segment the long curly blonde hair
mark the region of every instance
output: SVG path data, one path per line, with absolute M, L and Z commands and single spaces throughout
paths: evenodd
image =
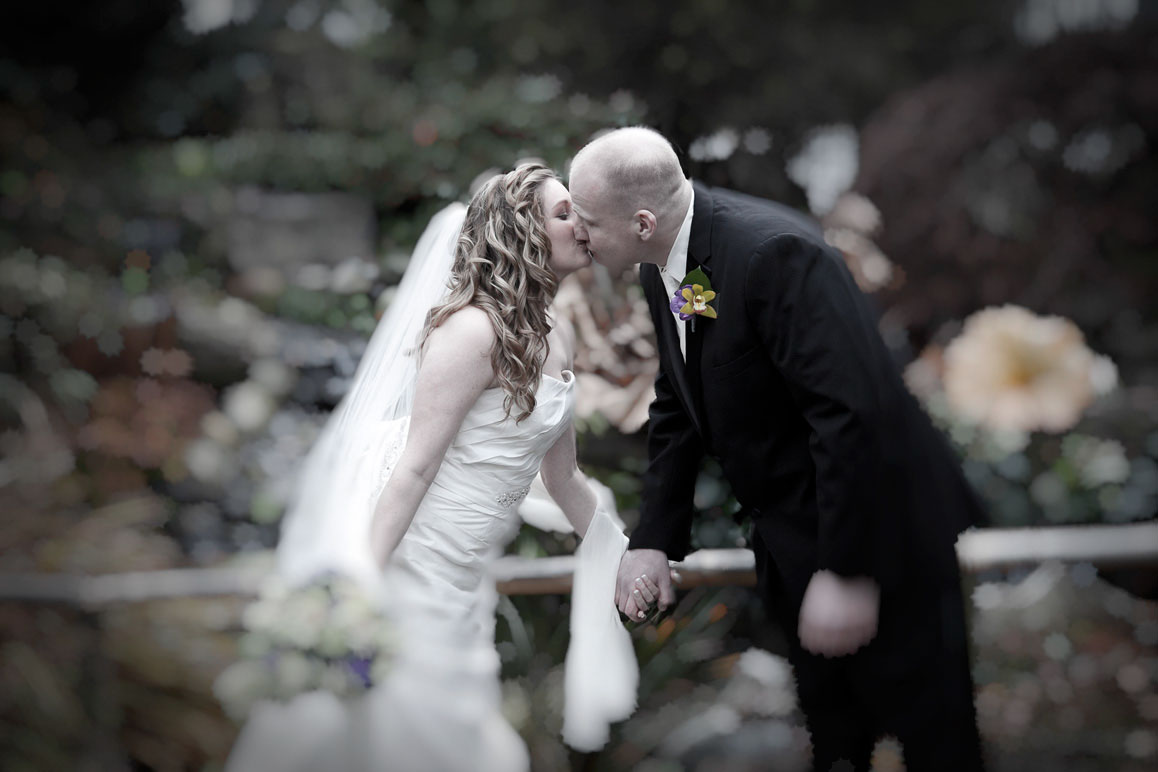
M 543 183 L 559 177 L 549 167 L 529 161 L 504 174 L 495 175 L 480 188 L 470 202 L 457 244 L 448 298 L 430 311 L 418 343 L 420 350 L 433 330 L 459 309 L 473 304 L 487 313 L 497 337 L 490 358 L 501 387 L 506 391 L 504 408 L 508 416 L 516 413 L 518 423 L 531 415 L 537 402 L 535 396 L 548 350 L 547 336 L 551 329 L 548 309 L 559 284 L 548 264 L 550 248 L 540 194 Z

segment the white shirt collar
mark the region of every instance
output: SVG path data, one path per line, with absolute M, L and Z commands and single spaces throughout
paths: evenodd
M 687 211 L 680 229 L 674 242 L 665 265 L 660 268 L 660 272 L 678 284 L 686 274 L 687 258 L 694 208 L 694 189 L 691 189 Z

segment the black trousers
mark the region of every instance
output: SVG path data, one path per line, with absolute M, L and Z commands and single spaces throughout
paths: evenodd
M 850 656 L 827 658 L 809 653 L 800 646 L 797 631 L 800 606 L 810 575 L 784 575 L 774 563 L 757 532 L 752 533 L 760 591 L 771 613 L 782 623 L 789 642 L 789 658 L 796 674 L 798 695 L 812 740 L 814 772 L 868 772 L 873 747 L 881 736 L 893 735 L 902 743 L 907 772 L 975 772 L 984 769 L 974 707 L 963 599 L 959 582 L 950 586 L 913 586 L 898 592 L 882 594 L 878 633 L 870 643 Z

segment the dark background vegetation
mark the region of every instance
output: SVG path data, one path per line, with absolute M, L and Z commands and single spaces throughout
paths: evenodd
M 1042 435 L 1004 456 L 959 439 L 966 465 L 1001 526 L 1153 519 L 1158 499 L 1158 231 L 1153 192 L 1158 181 L 1158 11 L 1149 2 L 843 0 L 538 3 L 527 0 L 188 0 L 7 2 L 0 15 L 0 494 L 5 499 L 0 565 L 6 571 L 103 573 L 260 560 L 275 543 L 287 478 L 344 385 L 426 219 L 449 201 L 465 199 L 475 177 L 534 155 L 559 168 L 597 129 L 646 122 L 674 140 L 692 176 L 808 209 L 806 194 L 785 169 L 820 126 L 849 125 L 859 139 L 859 170 L 851 187 L 878 207 L 883 227 L 872 238 L 902 276 L 874 294 L 900 363 L 950 341 L 970 312 L 1007 302 L 1074 320 L 1093 349 L 1115 361 L 1121 385 L 1066 435 Z M 3 768 L 206 769 L 222 763 L 234 730 L 209 694 L 213 676 L 233 657 L 241 599 L 118 606 L 102 614 L 31 604 L 0 604 Z M 1054 573 L 1039 625 L 1014 614 L 977 626 L 979 714 L 998 768 L 1140 769 L 1158 753 L 1156 610 L 1080 571 Z M 746 592 L 732 588 L 688 592 L 669 624 L 635 632 L 644 666 L 641 711 L 598 757 L 569 757 L 557 741 L 557 698 L 567 605 L 562 597 L 505 600 L 499 625 L 509 706 L 543 770 L 570 763 L 597 768 L 692 769 L 704 759 L 766 759 L 769 710 L 732 705 L 753 733 L 688 748 L 664 743 L 665 733 L 729 698 L 722 684 L 745 676 L 736 656 L 751 642 L 776 649 L 778 639 Z M 613 487 L 629 525 L 635 513 L 642 436 L 590 418 L 581 441 L 587 468 Z M 724 548 L 744 543 L 717 469 L 700 477 L 697 544 Z M 511 550 L 529 557 L 572 549 L 574 540 L 525 528 Z M 1129 471 L 1110 482 L 1089 482 L 1089 437 Z M 623 316 L 613 306 L 602 320 L 606 332 Z

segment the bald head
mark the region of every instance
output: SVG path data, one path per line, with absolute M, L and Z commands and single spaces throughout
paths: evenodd
M 582 148 L 572 161 L 570 179 L 597 190 L 602 200 L 627 216 L 639 209 L 652 210 L 660 219 L 679 207 L 681 217 L 686 206 L 685 179 L 677 157 L 669 141 L 656 131 L 643 127 L 629 127 L 610 131 L 596 138 Z
M 639 261 L 664 265 L 689 210 L 693 194 L 691 185 L 684 177 L 674 150 L 664 136 L 647 128 L 636 127 L 615 130 L 598 137 L 583 148 L 572 161 L 569 183 L 576 220 L 575 237 L 585 244 L 592 258 L 613 271 L 626 270 Z

